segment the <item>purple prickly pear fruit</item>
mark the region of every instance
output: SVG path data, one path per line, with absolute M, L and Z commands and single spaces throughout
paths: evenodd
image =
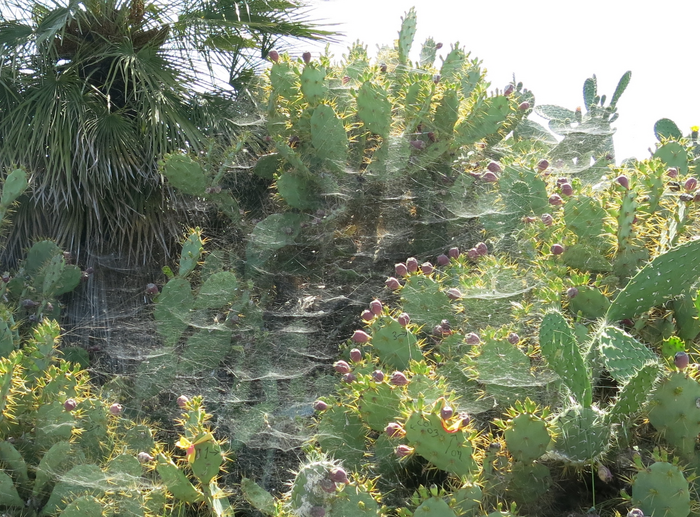
M 572 195 L 573 195 L 573 189 L 572 185 L 568 183 L 565 183 L 560 186 L 560 190 L 562 194 L 568 197 Z
M 614 179 L 619 184 L 625 189 L 629 190 L 629 181 L 628 177 L 624 175 L 621 175 Z
M 355 348 L 354 348 L 352 349 L 351 349 L 349 354 L 350 358 L 351 361 L 356 363 L 361 361 L 362 359 L 362 353 L 359 349 Z
M 520 338 L 518 334 L 513 332 L 509 333 L 508 338 L 507 337 L 508 342 L 514 345 L 518 344 L 520 342 Z
M 549 161 L 545 159 L 540 159 L 542 160 L 539 160 L 536 167 L 539 172 L 543 172 L 549 168 Z
M 157 285 L 153 283 L 148 283 L 145 290 L 146 294 L 150 295 L 154 295 L 159 293 L 159 289 Z
M 332 480 L 327 478 L 320 480 L 319 485 L 322 490 L 328 493 L 335 493 L 336 491 L 336 483 Z
M 442 321 L 441 319 L 440 326 L 446 331 L 450 331 L 451 329 L 451 325 L 449 321 L 450 320 L 444 319 Z
M 382 73 L 386 73 L 388 68 L 387 69 L 387 65 L 385 63 L 381 63 L 380 66 L 380 70 Z
M 441 325 L 437 325 L 434 327 L 432 332 L 434 336 L 440 336 L 440 338 L 443 334 L 443 328 Z
M 483 242 L 479 242 L 475 247 L 476 250 L 479 256 L 486 256 L 488 253 L 488 246 Z
M 329 477 L 333 482 L 345 484 L 350 483 L 346 472 L 342 467 L 337 467 L 329 472 Z
M 374 317 L 375 316 L 372 312 L 371 310 L 367 309 L 362 312 L 361 316 L 364 321 L 371 321 Z
M 381 301 L 377 299 L 371 301 L 369 305 L 371 312 L 376 315 L 380 315 L 382 314 L 383 306 Z
M 182 395 L 177 398 L 176 402 L 179 408 L 185 408 L 189 402 L 188 396 Z
M 689 362 L 689 357 L 687 353 L 683 351 L 680 351 L 675 354 L 674 359 L 674 363 L 676 367 L 680 370 L 684 370 L 688 366 Z
M 537 218 L 533 216 L 525 216 L 521 219 L 523 223 L 527 224 L 531 224 L 537 221 Z
M 671 178 L 677 178 L 679 173 L 677 168 L 671 167 L 666 170 L 666 174 Z
M 2 276 L 2 282 L 5 283 L 9 283 L 9 282 L 11 279 L 9 272 L 4 272 Z
M 410 316 L 406 313 L 402 313 L 398 316 L 397 320 L 400 325 L 404 327 L 410 322 Z
M 529 109 L 530 109 L 530 103 L 526 101 L 524 102 L 522 102 L 518 107 L 519 110 L 521 111 L 525 111 Z
M 270 59 L 272 61 L 276 63 L 279 61 L 279 53 L 275 50 L 271 50 L 268 54 L 268 56 Z
M 313 404 L 313 407 L 315 411 L 324 411 L 328 409 L 328 405 L 325 401 L 318 399 L 320 400 L 316 400 Z
M 429 139 L 432 143 L 435 143 L 437 140 L 437 138 L 434 132 L 428 132 L 427 135 Z
M 563 199 L 557 194 L 552 194 L 549 198 L 548 202 L 550 203 L 548 204 L 555 206 L 559 206 L 563 204 Z
M 458 247 L 453 247 L 448 250 L 448 257 L 456 259 L 459 257 L 460 253 L 460 251 Z
M 311 53 L 307 51 L 302 54 L 302 58 L 304 62 L 304 63 L 309 64 L 311 60 Z
M 434 269 L 434 267 L 430 262 L 426 262 L 421 265 L 421 270 L 423 274 L 428 275 L 432 273 Z
M 437 257 L 437 264 L 440 266 L 445 266 L 449 263 L 450 259 L 446 254 L 442 254 Z
M 693 201 L 694 199 L 694 195 L 686 193 L 681 193 L 679 196 L 679 200 L 684 202 Z
M 355 342 L 358 343 L 365 343 L 369 341 L 370 337 L 368 334 L 361 330 L 355 330 L 352 337 L 351 339 Z
M 335 362 L 333 366 L 336 372 L 343 374 L 349 373 L 351 370 L 349 365 L 346 361 L 342 360 Z
M 384 381 L 384 373 L 380 370 L 376 370 L 372 372 L 372 379 L 376 382 L 380 383 Z
M 347 75 L 344 75 L 342 79 L 342 84 L 344 85 L 349 83 L 351 79 L 351 77 Z
M 394 277 L 390 277 L 386 280 L 385 284 L 388 289 L 392 290 L 396 290 L 400 288 L 401 286 L 400 282 Z
M 690 177 L 685 181 L 684 186 L 685 190 L 689 192 L 694 190 L 697 188 L 698 182 L 696 178 L 692 177 Z
M 440 416 L 443 420 L 447 420 L 451 418 L 454 412 L 453 408 L 448 405 L 444 405 L 446 406 L 443 406 L 440 412 Z
M 471 421 L 471 418 L 469 414 L 465 412 L 460 412 L 458 415 L 459 422 L 459 426 L 457 426 L 461 429 L 467 426 L 468 426 Z
M 408 456 L 412 454 L 413 450 L 412 448 L 407 445 L 403 444 L 397 446 L 394 451 L 396 456 L 400 458 L 403 458 Z
M 404 263 L 398 263 L 396 264 L 395 265 L 395 274 L 398 276 L 406 276 L 408 273 L 408 269 L 406 264 Z
M 645 517 L 645 516 L 642 510 L 637 508 L 633 508 L 627 513 L 626 517 Z
M 550 252 L 554 255 L 559 255 L 563 253 L 564 252 L 564 248 L 561 244 L 557 243 L 554 243 L 550 248 Z
M 417 259 L 414 257 L 409 257 L 406 261 L 406 265 L 409 272 L 413 273 L 417 271 L 419 266 Z
M 310 517 L 325 517 L 326 513 L 325 509 L 323 507 L 319 506 L 313 506 L 309 511 L 309 513 Z
M 63 405 L 65 410 L 69 412 L 71 412 L 76 409 L 77 405 L 77 401 L 72 398 L 70 398 L 65 401 Z
M 153 461 L 154 459 L 155 458 L 148 453 L 144 451 L 141 451 L 137 456 L 138 461 L 141 463 L 149 463 Z
M 498 175 L 490 171 L 487 171 L 480 176 L 481 180 L 485 181 L 486 182 L 493 183 L 498 181 Z
M 477 333 L 471 332 L 465 335 L 465 342 L 470 345 L 476 345 L 481 343 L 480 337 L 479 337 Z
M 571 287 L 567 289 L 566 294 L 569 299 L 571 299 L 578 295 L 579 290 L 575 287 Z
M 606 483 L 613 481 L 613 476 L 609 468 L 599 462 L 597 469 L 597 474 L 600 480 Z
M 438 84 L 440 82 L 441 76 L 440 74 L 434 74 L 433 76 L 433 80 L 434 84 Z
M 479 256 L 479 254 L 476 248 L 472 248 L 468 250 L 467 255 L 468 259 L 472 260 L 473 261 L 477 260 Z
M 37 307 L 40 304 L 37 302 L 32 301 L 34 300 L 28 299 L 23 299 L 21 303 L 22 307 L 29 309 Z
M 436 50 L 438 50 L 442 48 L 443 47 L 443 43 L 439 42 L 436 45 Z
M 408 378 L 406 377 L 404 373 L 399 371 L 395 371 L 392 375 L 390 379 L 390 383 L 397 386 L 404 386 L 408 384 L 409 382 Z
M 568 178 L 564 177 L 561 177 L 557 179 L 557 185 L 560 186 L 565 183 L 567 183 L 569 182 Z
M 85 273 L 88 273 L 86 274 L 90 275 L 94 274 L 94 267 L 91 266 L 86 268 Z
M 404 437 L 406 433 L 401 425 L 395 422 L 391 422 L 386 426 L 384 430 L 387 435 L 392 438 L 399 438 Z
M 505 88 L 503 94 L 503 95 L 507 97 L 511 95 L 513 93 L 514 89 L 514 85 L 512 84 L 508 84 Z
M 349 384 L 356 381 L 357 379 L 356 375 L 351 372 L 347 372 L 349 373 L 345 373 L 342 377 L 342 382 Z
M 499 163 L 495 161 L 491 161 L 487 166 L 488 171 L 495 173 L 499 173 L 503 171 Z
M 426 143 L 424 141 L 420 140 L 412 140 L 409 142 L 412 147 L 418 150 L 422 150 L 426 147 Z
M 452 300 L 456 300 L 461 298 L 462 297 L 462 293 L 456 288 L 451 288 L 446 291 L 447 296 Z
M 117 403 L 115 403 L 110 406 L 109 410 L 111 414 L 117 416 L 122 413 L 122 409 L 123 409 L 121 405 Z
M 541 220 L 545 226 L 551 226 L 553 223 L 553 216 L 550 214 L 546 213 L 541 215 Z

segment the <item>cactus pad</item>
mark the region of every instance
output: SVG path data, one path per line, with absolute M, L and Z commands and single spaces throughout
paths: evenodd
M 408 63 L 408 57 L 416 32 L 417 18 L 415 10 L 413 6 L 402 19 L 402 23 L 398 40 L 398 55 L 400 64 L 405 65 Z
M 578 293 L 569 302 L 569 310 L 574 315 L 581 313 L 582 316 L 589 319 L 595 319 L 603 317 L 607 311 L 610 305 L 610 301 L 597 289 L 587 286 L 577 286 Z
M 422 503 L 413 513 L 413 517 L 455 517 L 455 513 L 443 499 L 434 496 Z
M 359 412 L 363 422 L 370 428 L 378 432 L 383 432 L 387 424 L 396 420 L 399 415 L 400 409 L 401 396 L 398 389 L 394 388 L 386 382 L 384 382 L 366 388 L 362 390 L 358 398 L 357 404 Z
M 684 147 L 680 143 L 671 141 L 660 146 L 654 153 L 653 157 L 661 159 L 667 167 L 675 167 L 681 175 L 687 174 L 689 165 L 688 154 Z
M 625 383 L 636 374 L 646 364 L 657 361 L 657 356 L 644 345 L 622 330 L 611 326 L 605 326 L 598 335 L 599 348 L 605 367 L 613 379 L 620 383 Z
M 315 104 L 324 98 L 328 92 L 328 88 L 325 82 L 326 73 L 324 67 L 318 67 L 313 64 L 307 64 L 303 70 L 300 78 L 302 95 L 312 104 Z
M 579 240 L 585 240 L 599 237 L 604 232 L 604 225 L 607 214 L 598 201 L 588 196 L 574 196 L 564 206 L 564 218 L 567 228 L 574 232 L 578 236 Z
M 504 437 L 509 451 L 515 460 L 521 462 L 530 463 L 537 459 L 545 453 L 547 447 L 551 440 L 546 423 L 543 419 L 533 414 L 527 413 L 523 413 L 513 418 L 504 432 Z
M 154 312 L 154 317 L 158 326 L 158 330 L 167 346 L 174 346 L 177 342 L 186 328 L 188 327 L 190 318 L 190 311 L 194 303 L 194 298 L 189 282 L 182 278 L 173 278 L 164 286 L 162 291 L 158 297 L 156 306 Z
M 391 104 L 384 89 L 379 85 L 367 81 L 362 84 L 357 93 L 357 112 L 360 119 L 366 126 L 368 130 L 385 138 L 389 135 L 391 124 Z
M 19 196 L 27 189 L 28 185 L 27 173 L 20 169 L 15 169 L 6 177 L 2 187 L 2 194 L 0 198 L 0 206 L 4 209 L 16 201 Z
M 410 315 L 412 321 L 420 325 L 426 325 L 429 329 L 441 323 L 441 320 L 448 316 L 452 311 L 448 297 L 441 289 L 439 284 L 434 280 L 428 277 L 421 275 L 415 275 L 408 278 L 401 292 L 404 311 Z
M 542 464 L 537 463 L 531 464 L 519 463 L 515 463 L 511 469 L 509 482 L 506 489 L 507 495 L 520 505 L 537 503 L 547 492 L 553 484 L 551 473 L 549 468 Z
M 200 164 L 188 156 L 180 154 L 170 154 L 165 157 L 162 172 L 172 186 L 184 193 L 195 196 L 204 196 L 206 188 L 209 186 L 209 182 Z
M 321 104 L 315 108 L 311 118 L 311 130 L 312 144 L 316 151 L 316 155 L 320 158 L 345 163 L 348 147 L 348 141 L 346 131 L 342 121 L 336 116 L 335 112 L 331 106 L 325 104 Z
M 382 362 L 391 368 L 398 370 L 404 370 L 408 368 L 411 360 L 420 360 L 422 356 L 421 350 L 418 344 L 416 337 L 410 329 L 403 327 L 395 320 L 390 317 L 386 316 L 374 321 L 372 325 L 372 345 L 376 352 Z
M 275 93 L 289 100 L 290 100 L 297 96 L 299 92 L 299 78 L 295 72 L 293 67 L 288 63 L 274 63 L 270 70 L 270 82 Z
M 632 496 L 633 504 L 641 509 L 645 515 L 656 516 L 662 516 L 687 517 L 691 510 L 691 505 L 688 482 L 679 467 L 666 462 L 656 462 L 646 469 L 638 473 L 632 482 Z
M 680 372 L 676 372 L 671 374 L 660 383 L 652 393 L 651 406 L 648 416 L 650 422 L 663 436 L 668 443 L 675 447 L 678 452 L 686 457 L 691 457 L 694 451 L 696 439 L 700 431 L 700 383 Z
M 647 399 L 659 374 L 660 368 L 658 362 L 653 362 L 644 366 L 621 387 L 617 399 L 608 413 L 608 418 L 613 422 L 619 422 L 625 419 L 632 417 L 640 410 Z
M 556 430 L 553 448 L 554 455 L 567 462 L 576 465 L 580 465 L 597 459 L 605 453 L 610 445 L 611 429 L 606 421 L 602 412 L 593 407 L 586 407 L 576 406 L 567 410 L 557 417 L 555 421 Z

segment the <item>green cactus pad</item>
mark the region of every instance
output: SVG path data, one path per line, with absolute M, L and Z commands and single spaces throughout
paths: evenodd
M 520 505 L 524 505 L 536 503 L 544 496 L 551 487 L 553 482 L 550 470 L 547 466 L 539 463 L 531 464 L 515 463 L 512 468 L 510 474 L 510 478 L 506 490 L 506 495 Z
M 33 498 L 42 498 L 44 491 L 50 487 L 53 483 L 57 479 L 74 466 L 84 460 L 84 456 L 82 452 L 68 442 L 66 441 L 56 443 L 47 451 L 44 454 L 40 461 L 36 471 L 36 475 L 32 492 Z
M 593 239 L 599 237 L 604 231 L 604 225 L 607 214 L 598 201 L 588 196 L 574 196 L 564 206 L 564 218 L 567 228 L 572 231 L 582 240 Z
M 657 149 L 652 157 L 661 159 L 665 163 L 666 167 L 673 167 L 677 168 L 680 175 L 684 175 L 688 173 L 689 162 L 687 150 L 679 143 L 671 141 L 664 144 Z
M 26 462 L 19 451 L 9 442 L 4 440 L 0 442 L 0 462 L 5 465 L 5 468 L 11 475 L 15 485 L 21 490 L 25 491 L 29 489 L 30 484 Z
M 406 168 L 411 155 L 409 141 L 402 135 L 390 135 L 385 139 L 380 148 L 375 151 L 368 169 L 372 174 L 378 176 L 384 181 L 389 181 L 405 174 Z
M 291 213 L 277 213 L 269 216 L 257 224 L 250 236 L 246 252 L 247 267 L 260 272 L 270 258 L 274 256 L 279 249 L 295 244 L 296 238 L 300 232 L 302 222 L 307 219 L 306 215 Z
M 420 67 L 425 68 L 432 67 L 436 58 L 437 44 L 433 38 L 430 37 L 422 44 L 419 60 Z
M 395 320 L 390 317 L 386 316 L 376 319 L 372 324 L 372 345 L 380 359 L 384 364 L 393 369 L 398 370 L 406 370 L 409 366 L 411 360 L 419 360 L 423 357 L 416 337 L 410 329 L 403 327 Z
M 551 439 L 546 422 L 541 418 L 535 415 L 528 413 L 523 413 L 513 418 L 504 432 L 504 436 L 508 450 L 516 461 L 530 463 L 542 456 L 546 451 Z
M 384 382 L 366 388 L 362 390 L 358 398 L 357 405 L 360 416 L 363 422 L 370 428 L 378 432 L 383 432 L 387 424 L 396 420 L 400 414 L 400 407 L 401 397 L 400 390 L 391 386 L 388 383 Z
M 475 106 L 473 111 L 458 125 L 455 131 L 458 135 L 459 144 L 466 145 L 474 143 L 484 138 L 496 135 L 506 121 L 508 116 L 512 111 L 509 99 L 504 96 L 497 96 L 486 99 L 479 105 Z
M 206 498 L 207 505 L 212 513 L 214 517 L 234 517 L 234 510 L 230 503 L 225 491 L 217 485 L 216 481 L 211 481 L 208 487 L 209 494 Z
M 348 142 L 346 130 L 341 119 L 339 119 L 331 106 L 325 104 L 321 104 L 315 108 L 311 118 L 311 132 L 312 144 L 316 151 L 316 155 L 320 158 L 342 163 L 344 166 L 348 149 Z
M 674 319 L 676 324 L 677 334 L 681 339 L 688 341 L 693 341 L 700 333 L 700 311 L 695 300 L 691 291 L 686 291 L 671 302 L 671 308 L 674 314 Z
M 275 153 L 270 153 L 259 158 L 253 168 L 253 173 L 261 178 L 269 180 L 273 180 L 275 175 L 279 169 L 282 162 L 279 154 Z
M 28 182 L 27 173 L 20 169 L 15 169 L 6 177 L 2 187 L 2 194 L 0 198 L 0 205 L 4 208 L 8 207 L 17 200 L 22 193 L 28 188 Z
M 337 497 L 336 493 L 330 493 L 323 490 L 322 481 L 329 479 L 329 475 L 332 470 L 337 467 L 337 464 L 326 460 L 320 459 L 306 462 L 301 466 L 294 479 L 292 485 L 289 498 L 289 503 L 294 513 L 300 517 L 313 517 L 310 510 L 314 507 L 319 507 L 326 508 Z
M 299 78 L 293 66 L 288 63 L 281 62 L 273 64 L 270 70 L 270 82 L 272 86 L 273 92 L 289 100 L 291 100 L 299 94 Z
M 54 401 L 42 405 L 37 409 L 35 424 L 37 441 L 45 446 L 49 446 L 57 442 L 68 440 L 72 437 L 73 429 L 78 426 L 73 414 L 65 411 L 62 403 L 58 401 Z
M 644 345 L 622 330 L 612 326 L 606 326 L 599 332 L 597 339 L 600 352 L 605 367 L 613 379 L 620 383 L 626 383 L 645 365 L 651 362 L 658 362 L 657 355 Z
M 320 201 L 319 192 L 319 185 L 313 177 L 305 175 L 296 171 L 289 171 L 281 174 L 276 181 L 276 187 L 279 194 L 291 207 L 302 210 L 312 209 L 319 205 Z
M 462 70 L 467 60 L 467 56 L 457 43 L 452 48 L 443 61 L 440 71 L 441 79 L 447 81 L 452 81 L 456 79 Z
M 416 32 L 417 17 L 414 6 L 403 17 L 398 39 L 398 56 L 400 64 L 405 65 L 408 63 L 408 57 Z
M 434 496 L 422 503 L 413 513 L 413 517 L 455 517 L 455 513 L 443 499 Z
M 15 348 L 14 344 L 15 342 L 15 334 L 12 329 L 13 322 L 0 319 L 0 358 L 8 358 Z
M 136 453 L 144 451 L 146 452 L 150 451 L 154 448 L 155 444 L 153 437 L 153 433 L 148 426 L 141 424 L 137 424 L 124 432 L 123 440 L 128 449 Z
M 175 346 L 182 334 L 188 326 L 190 321 L 190 312 L 194 304 L 194 298 L 189 282 L 183 278 L 172 278 L 163 288 L 157 299 L 156 306 L 153 313 L 156 321 L 159 333 L 163 337 L 164 343 L 168 346 Z
M 580 314 L 584 317 L 590 319 L 595 319 L 603 317 L 607 311 L 610 305 L 610 301 L 597 289 L 587 286 L 576 286 L 578 292 L 575 297 L 569 300 L 569 310 L 574 315 Z
M 413 275 L 408 278 L 401 292 L 401 297 L 403 304 L 404 312 L 408 313 L 411 318 L 412 322 L 423 325 L 430 329 L 439 324 L 443 318 L 449 317 L 452 312 L 451 305 L 449 299 L 436 281 L 426 276 L 420 275 Z
M 665 462 L 656 462 L 636 475 L 632 482 L 632 501 L 635 506 L 641 509 L 644 515 L 659 516 L 687 517 L 691 510 L 691 503 L 688 482 L 680 469 L 675 465 Z
M 100 517 L 105 514 L 103 512 L 103 507 L 98 500 L 91 496 L 82 496 L 70 503 L 60 514 L 63 517 Z
M 606 316 L 609 321 L 617 321 L 627 318 L 632 318 L 680 294 L 700 277 L 700 238 L 678 246 L 657 257 L 638 272 L 618 295 L 611 305 Z
M 686 457 L 691 457 L 694 452 L 696 439 L 700 431 L 700 385 L 695 379 L 691 378 L 680 372 L 674 372 L 661 381 L 652 393 L 651 404 L 648 414 L 649 421 L 678 452 Z
M 4 506 L 24 508 L 25 503 L 19 495 L 19 494 L 12 478 L 8 474 L 3 471 L 0 471 L 0 506 Z
M 168 179 L 168 183 L 185 194 L 196 196 L 204 196 L 206 188 L 209 186 L 209 182 L 200 164 L 188 156 L 181 154 L 168 154 L 164 159 L 164 164 L 162 170 L 163 175 Z
M 121 454 L 111 459 L 106 467 L 105 472 L 114 484 L 121 487 L 133 486 L 138 485 L 141 481 L 140 479 L 142 475 L 143 467 L 139 461 L 135 456 L 127 454 Z
M 62 254 L 60 248 L 52 241 L 44 240 L 36 243 L 29 249 L 24 265 L 26 274 L 32 277 L 36 277 L 47 262 L 51 260 L 54 256 Z
M 185 375 L 202 372 L 209 374 L 216 368 L 232 349 L 231 334 L 229 330 L 217 328 L 206 328 L 206 327 L 188 337 L 184 352 L 181 357 L 181 361 L 178 366 L 181 374 Z
M 238 296 L 238 281 L 234 272 L 224 271 L 214 273 L 203 283 L 195 300 L 193 308 L 198 309 L 219 309 L 234 301 Z
M 443 426 L 442 420 L 435 414 L 415 411 L 411 413 L 405 424 L 406 438 L 417 454 L 423 457 L 442 470 L 458 475 L 469 475 L 477 469 L 477 464 L 472 456 L 473 448 L 463 431 L 448 432 Z
M 179 276 L 183 278 L 193 271 L 201 258 L 203 250 L 203 242 L 201 229 L 195 227 L 190 233 L 183 244 L 180 259 Z
M 241 490 L 247 502 L 248 502 L 256 509 L 266 515 L 273 516 L 276 510 L 275 505 L 275 500 L 273 496 L 254 481 L 245 477 L 243 477 L 241 481 Z
M 646 401 L 660 372 L 660 366 L 657 361 L 642 366 L 622 387 L 615 402 L 608 412 L 608 417 L 611 422 L 619 422 L 632 417 L 640 410 Z
M 334 405 L 320 415 L 317 431 L 316 439 L 322 451 L 342 460 L 345 465 L 354 470 L 359 470 L 364 462 L 365 438 L 367 430 L 356 412 L 346 411 L 342 406 Z
M 322 67 L 318 67 L 313 64 L 307 64 L 303 70 L 300 78 L 302 95 L 312 104 L 316 104 L 326 96 L 328 92 L 328 88 L 325 82 L 326 70 Z
M 613 268 L 613 273 L 618 277 L 622 279 L 628 279 L 636 274 L 641 266 L 642 267 L 649 257 L 649 253 L 646 248 L 632 246 L 628 246 L 619 252 L 614 261 Z
M 156 469 L 167 488 L 170 493 L 176 498 L 189 503 L 195 503 L 203 501 L 204 497 L 201 491 L 194 487 L 184 474 L 173 461 L 161 453 L 157 457 L 157 462 Z
M 385 138 L 388 137 L 391 127 L 391 103 L 387 97 L 386 91 L 379 85 L 367 81 L 362 84 L 357 93 L 357 111 L 359 119 L 364 123 L 368 130 Z
M 190 465 L 193 473 L 198 480 L 203 485 L 207 485 L 219 474 L 220 468 L 224 461 L 224 459 L 221 448 L 211 435 L 209 434 L 210 439 L 202 442 L 195 445 L 195 459 Z
M 472 370 L 477 380 L 486 387 L 489 392 L 497 387 L 512 388 L 518 388 L 520 392 L 524 387 L 543 386 L 551 382 L 555 377 L 542 372 L 536 376 L 533 371 L 530 359 L 517 346 L 505 341 L 489 340 L 479 348 L 479 355 L 474 358 Z
M 573 465 L 582 465 L 598 459 L 606 452 L 610 445 L 611 429 L 605 418 L 604 413 L 594 407 L 587 407 L 575 406 L 565 411 L 556 418 L 554 422 L 555 427 L 554 440 L 552 451 L 555 456 Z
M 352 484 L 344 487 L 331 502 L 329 515 L 333 517 L 371 517 L 380 517 L 379 505 L 372 495 L 360 485 Z
M 483 493 L 480 487 L 476 484 L 471 482 L 467 482 L 452 494 L 450 498 L 450 506 L 461 515 L 467 517 L 475 517 L 480 510 Z
M 543 356 L 576 398 L 585 407 L 589 407 L 592 400 L 592 395 L 590 373 L 586 367 L 575 336 L 574 332 L 560 313 L 553 311 L 547 313 L 543 319 L 540 329 L 540 346 Z
M 600 272 L 608 272 L 612 270 L 611 264 L 600 250 L 592 246 L 585 244 L 578 243 L 566 247 L 562 257 L 567 266 L 573 269 L 577 269 L 581 271 Z
M 662 118 L 655 123 L 654 128 L 654 132 L 656 137 L 660 141 L 668 139 L 679 140 L 684 136 L 676 124 L 671 120 L 667 118 Z
M 458 93 L 453 87 L 445 90 L 435 111 L 433 123 L 441 137 L 451 137 L 459 117 L 459 110 L 460 102 Z
M 107 481 L 104 474 L 98 466 L 91 464 L 86 464 L 82 465 L 77 465 L 65 474 L 56 484 L 40 515 L 50 515 L 62 510 L 71 502 L 81 496 L 85 495 L 89 495 L 97 497 L 102 497 L 105 493 L 99 486 L 107 486 Z

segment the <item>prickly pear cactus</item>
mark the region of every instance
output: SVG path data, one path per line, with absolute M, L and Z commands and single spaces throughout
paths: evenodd
M 652 393 L 649 412 L 649 421 L 662 435 L 667 442 L 674 447 L 678 453 L 687 458 L 692 456 L 694 452 L 696 439 L 700 431 L 700 384 L 693 378 L 681 372 L 673 372 L 662 380 Z
M 544 420 L 548 412 L 538 415 L 541 411 L 533 401 L 526 399 L 523 403 L 517 402 L 514 408 L 508 409 L 509 420 L 501 424 L 504 428 L 504 436 L 508 450 L 515 460 L 526 463 L 530 463 L 539 458 L 544 454 L 551 440 L 547 422 Z
M 679 467 L 666 461 L 658 461 L 636 474 L 632 482 L 632 501 L 634 505 L 642 510 L 645 515 L 662 515 L 686 517 L 691 513 L 691 503 L 689 485 L 683 473 Z

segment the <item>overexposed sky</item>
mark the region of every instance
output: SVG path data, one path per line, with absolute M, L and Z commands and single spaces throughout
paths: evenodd
M 656 143 L 652 125 L 660 118 L 671 118 L 686 135 L 692 125 L 700 125 L 700 3 L 695 0 L 667 0 L 663 2 L 633 2 L 625 0 L 589 0 L 581 2 L 545 0 L 496 0 L 488 2 L 469 0 L 308 0 L 310 6 L 309 17 L 318 22 L 334 24 L 333 29 L 344 33 L 339 43 L 330 46 L 338 61 L 350 43 L 358 39 L 367 44 L 371 56 L 375 56 L 377 44 L 390 44 L 397 38 L 401 17 L 412 6 L 416 7 L 418 24 L 411 55 L 416 59 L 422 43 L 429 35 L 444 44 L 438 55 L 444 56 L 455 41 L 482 61 L 493 88 L 501 89 L 514 77 L 535 94 L 537 104 L 555 104 L 572 109 L 583 104 L 582 89 L 585 78 L 597 74 L 599 94 L 606 94 L 609 100 L 621 76 L 628 70 L 632 71 L 631 82 L 618 104 L 619 119 L 614 123 L 617 161 L 634 156 L 641 159 L 649 156 L 647 149 Z M 303 44 L 305 48 L 319 54 L 323 47 Z

